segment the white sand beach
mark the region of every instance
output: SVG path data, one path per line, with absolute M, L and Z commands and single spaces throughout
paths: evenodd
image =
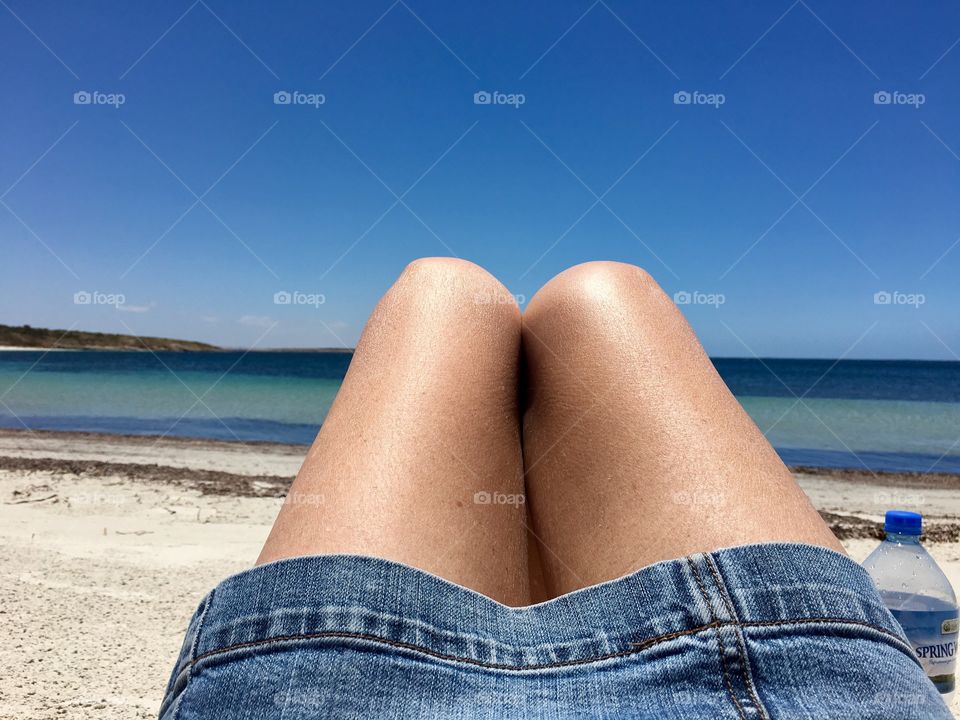
M 190 616 L 203 595 L 223 577 L 249 567 L 259 552 L 288 484 L 305 454 L 305 447 L 77 434 L 0 431 L 0 583 L 6 640 L 0 647 L 0 671 L 6 679 L 0 692 L 0 719 L 156 718 L 163 690 Z M 798 473 L 802 486 L 842 537 L 853 558 L 861 561 L 877 542 L 871 536 L 885 509 L 899 504 L 924 512 L 930 529 L 929 549 L 960 588 L 960 478 L 949 476 L 872 475 L 868 473 Z

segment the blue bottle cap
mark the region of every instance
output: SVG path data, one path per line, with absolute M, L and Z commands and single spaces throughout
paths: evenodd
M 885 522 L 884 529 L 886 533 L 891 533 L 920 536 L 922 532 L 922 516 L 918 513 L 908 511 L 896 510 L 888 510 L 885 515 Z

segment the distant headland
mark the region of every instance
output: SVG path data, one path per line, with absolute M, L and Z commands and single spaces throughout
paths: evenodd
M 246 349 L 226 347 L 195 341 L 165 338 L 59 329 L 35 328 L 28 325 L 14 326 L 0 324 L 0 350 L 27 350 L 31 349 L 56 350 L 170 351 L 184 351 L 228 352 Z M 354 348 L 258 348 L 256 352 L 348 353 L 352 353 Z
M 199 342 L 184 340 L 71 330 L 35 328 L 28 325 L 18 326 L 0 325 L 0 348 L 77 349 L 121 350 L 140 350 L 207 351 L 222 350 L 217 346 Z

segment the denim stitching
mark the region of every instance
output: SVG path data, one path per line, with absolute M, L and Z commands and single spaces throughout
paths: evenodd
M 587 664 L 636 654 L 671 640 L 716 628 L 730 626 L 744 628 L 786 626 L 809 624 L 831 624 L 863 627 L 885 635 L 897 642 L 898 646 L 904 653 L 902 640 L 888 630 L 865 622 L 842 618 L 819 617 L 790 620 L 734 622 L 717 621 L 684 630 L 664 634 L 641 641 L 628 643 L 631 648 L 613 653 L 574 660 L 528 665 L 514 665 L 491 663 L 471 658 L 441 653 L 425 647 L 368 634 L 336 631 L 328 631 L 281 636 L 240 643 L 202 653 L 189 663 L 191 667 L 205 659 L 237 650 L 246 649 L 281 642 L 318 639 L 357 639 L 409 650 L 440 659 L 474 665 L 495 670 L 520 671 L 550 669 Z
M 487 662 L 471 658 L 443 653 L 421 646 L 365 633 L 333 631 L 324 631 L 313 633 L 279 636 L 262 640 L 250 641 L 203 653 L 195 658 L 192 664 L 198 663 L 207 658 L 233 651 L 287 641 L 318 639 L 352 639 L 363 640 L 417 652 L 440 659 L 470 664 L 490 669 L 519 671 L 555 668 L 584 664 L 631 655 L 647 648 L 633 647 L 617 652 L 576 660 L 560 661 L 553 663 L 526 665 L 513 665 Z
M 742 675 L 752 701 L 757 708 L 762 720 L 769 720 L 769 715 L 760 700 L 753 681 L 749 658 L 742 635 L 742 630 L 738 627 L 735 631 L 736 640 L 741 658 Z M 707 566 L 711 573 L 718 588 L 722 600 L 727 609 L 729 615 L 732 620 L 739 624 L 739 618 L 734 609 L 726 588 L 718 569 L 715 564 L 712 555 L 706 555 Z
M 686 560 L 699 588 L 707 607 L 714 626 L 718 649 L 720 663 L 728 693 L 736 708 L 741 720 L 746 720 L 746 714 L 734 690 L 725 658 L 725 650 L 721 635 L 721 631 L 709 597 L 702 579 L 692 559 L 687 556 Z
M 734 621 L 738 620 L 738 616 L 735 611 L 726 590 L 725 584 L 721 579 L 719 574 L 710 555 L 706 555 L 707 565 L 720 592 L 721 598 L 730 616 Z

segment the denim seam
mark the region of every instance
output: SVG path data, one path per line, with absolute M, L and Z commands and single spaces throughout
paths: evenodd
M 518 671 L 552 669 L 593 663 L 636 654 L 668 641 L 720 627 L 733 626 L 744 628 L 786 626 L 812 624 L 850 625 L 867 628 L 896 640 L 898 647 L 903 644 L 898 637 L 884 628 L 860 621 L 842 618 L 819 617 L 790 620 L 732 622 L 716 621 L 688 629 L 659 635 L 642 641 L 628 643 L 631 647 L 621 651 L 574 660 L 528 665 L 511 665 L 491 663 L 480 660 L 438 652 L 429 648 L 369 634 L 338 631 L 327 631 L 280 636 L 234 644 L 202 653 L 189 662 L 191 667 L 208 658 L 238 650 L 257 647 L 278 642 L 319 639 L 357 639 L 412 651 L 443 660 L 465 663 L 495 670 Z
M 729 617 L 738 625 L 735 629 L 735 635 L 740 656 L 741 672 L 751 700 L 757 709 L 762 720 L 769 720 L 769 715 L 763 703 L 761 702 L 753 680 L 749 656 L 746 649 L 739 617 L 734 608 L 721 575 L 711 555 L 706 555 L 706 563 L 717 587 L 721 598 L 727 610 Z
M 281 636 L 235 644 L 230 646 L 205 652 L 196 657 L 191 664 L 196 664 L 208 658 L 236 650 L 261 646 L 279 642 L 330 638 L 363 640 L 420 653 L 439 659 L 469 664 L 490 669 L 518 671 L 557 668 L 591 663 L 631 655 L 646 649 L 647 645 L 642 648 L 634 647 L 612 653 L 575 660 L 526 665 L 511 665 L 486 662 L 481 660 L 439 652 L 423 646 L 370 634 L 341 631 L 323 631 L 319 632 Z
M 721 635 L 721 629 L 710 599 L 702 579 L 692 559 L 687 557 L 687 563 L 706 604 L 711 621 L 714 626 L 719 658 L 728 694 L 735 706 L 741 720 L 746 720 L 746 714 L 734 690 L 725 658 L 725 650 Z
M 211 606 L 215 589 L 209 593 L 205 599 L 205 605 L 198 619 L 196 628 L 189 652 L 189 659 L 181 672 L 186 671 L 187 677 L 174 706 L 173 711 L 172 720 L 178 720 L 183 698 L 188 688 L 191 679 L 193 675 L 193 669 L 198 658 L 197 651 L 201 635 L 208 612 Z

